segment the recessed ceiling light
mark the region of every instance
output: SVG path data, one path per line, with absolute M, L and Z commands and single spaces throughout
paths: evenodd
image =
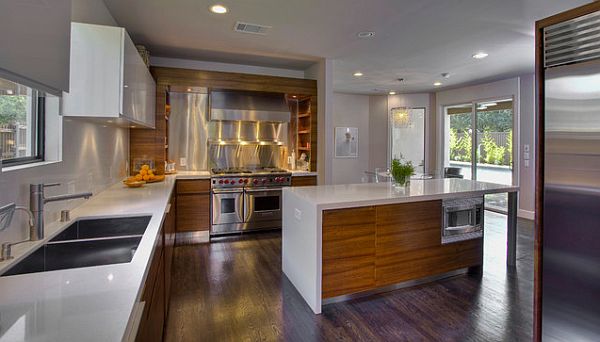
M 394 91 L 389 91 L 388 95 L 389 94 L 390 95 L 394 95 L 397 93 Z
M 353 76 L 358 77 L 364 76 L 363 75 L 363 73 L 361 72 L 356 72 L 353 74 Z
M 187 88 L 187 91 L 190 92 L 193 90 L 191 88 Z
M 487 57 L 488 55 L 487 53 L 483 52 L 479 52 L 475 54 L 472 57 L 475 59 L 482 59 Z
M 440 86 L 443 84 L 441 82 L 437 81 L 432 84 L 435 86 Z
M 298 97 L 295 95 L 293 95 L 292 98 L 294 98 L 294 99 Z
M 228 9 L 224 6 L 220 4 L 215 4 L 210 7 L 210 11 L 217 14 L 224 14 L 228 12 Z
M 360 38 L 371 38 L 375 36 L 375 32 L 371 31 L 360 31 L 362 32 L 358 32 L 357 35 Z

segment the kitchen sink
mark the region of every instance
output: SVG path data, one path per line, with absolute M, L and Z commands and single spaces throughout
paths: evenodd
M 134 255 L 150 220 L 151 216 L 139 216 L 135 217 L 119 217 L 96 219 L 81 219 L 72 224 L 47 243 L 43 245 L 0 276 L 6 276 L 66 269 L 86 267 L 130 262 Z

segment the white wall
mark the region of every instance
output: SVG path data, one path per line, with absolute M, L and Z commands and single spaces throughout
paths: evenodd
M 368 170 L 373 171 L 377 168 L 387 169 L 388 165 L 388 149 L 389 145 L 388 134 L 388 95 L 382 95 L 380 96 L 369 96 L 369 159 Z
M 304 70 L 297 70 L 278 68 L 256 66 L 237 64 L 215 62 L 207 61 L 160 57 L 155 57 L 151 56 L 150 59 L 151 66 L 179 68 L 198 70 L 216 71 L 223 72 L 229 72 L 264 75 L 295 78 L 304 78 L 305 74 Z
M 129 145 L 129 134 L 128 129 L 105 126 L 73 119 L 64 119 L 63 124 L 63 145 L 62 162 L 30 168 L 0 173 L 0 206 L 12 202 L 29 207 L 29 183 L 41 183 L 60 182 L 63 186 L 48 189 L 48 195 L 89 191 L 96 193 L 115 183 L 125 176 Z M 109 25 L 115 25 L 115 21 L 106 8 L 102 0 L 72 0 L 72 20 L 75 21 Z M 10 242 L 26 239 L 28 231 L 24 214 L 17 212 L 9 229 L 0 233 L 0 242 Z M 46 222 L 56 220 L 61 209 L 74 207 L 81 204 L 83 200 L 51 203 L 46 206 Z
M 333 127 L 358 127 L 358 158 L 333 158 L 332 165 L 332 184 L 347 184 L 360 183 L 369 166 L 369 96 L 365 95 L 361 95 L 334 93 L 333 98 Z M 328 143 L 334 145 L 334 133 L 328 139 Z
M 438 92 L 436 96 L 436 103 L 437 137 L 442 137 L 443 131 L 443 107 L 448 105 L 465 103 L 477 100 L 494 99 L 505 97 L 513 97 L 515 110 L 514 114 L 519 132 L 514 145 L 515 149 L 514 165 L 517 170 L 513 182 L 521 187 L 519 197 L 519 215 L 528 218 L 533 218 L 534 204 L 534 192 L 535 176 L 534 172 L 535 156 L 531 151 L 529 167 L 525 166 L 523 160 L 523 144 L 530 144 L 530 150 L 534 151 L 534 120 L 535 114 L 534 75 L 527 74 L 521 76 L 484 84 L 470 86 Z M 443 166 L 443 148 L 442 143 L 437 143 L 437 166 L 439 172 Z
M 317 80 L 318 95 L 317 114 L 318 141 L 317 152 L 317 162 L 318 184 L 331 184 L 332 180 L 332 160 L 334 155 L 333 144 L 333 85 L 333 61 L 329 59 L 323 59 L 306 70 L 304 75 L 308 79 L 313 79 Z

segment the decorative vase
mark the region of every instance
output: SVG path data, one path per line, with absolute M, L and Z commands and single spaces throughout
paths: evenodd
M 397 178 L 394 178 L 394 180 L 393 185 L 395 189 L 399 191 L 408 189 L 410 185 L 410 178 L 408 177 L 401 177 Z

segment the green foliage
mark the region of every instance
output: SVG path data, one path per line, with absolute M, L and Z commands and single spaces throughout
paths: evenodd
M 508 132 L 506 148 L 509 155 L 509 166 L 512 166 L 513 162 L 513 152 L 512 154 L 513 148 L 513 133 L 512 129 Z
M 15 122 L 19 122 L 24 124 L 26 121 L 27 107 L 27 96 L 7 95 L 3 96 L 0 96 L 0 124 L 11 124 Z
M 506 151 L 506 146 L 498 146 L 494 140 L 490 135 L 489 131 L 484 132 L 484 137 L 482 141 L 482 144 L 485 152 L 483 156 L 480 156 L 480 161 L 489 164 L 493 164 L 500 165 L 504 164 L 504 162 Z
M 402 155 L 400 159 L 393 159 L 391 163 L 391 167 L 390 172 L 394 180 L 401 185 L 405 185 L 409 180 L 410 176 L 414 174 L 414 167 L 411 161 L 402 162 Z
M 456 144 L 456 159 L 451 159 L 454 160 L 467 162 L 471 162 L 471 157 L 472 137 L 471 133 L 469 130 L 465 130 L 462 135 L 458 140 Z M 451 154 L 452 156 L 452 151 Z

